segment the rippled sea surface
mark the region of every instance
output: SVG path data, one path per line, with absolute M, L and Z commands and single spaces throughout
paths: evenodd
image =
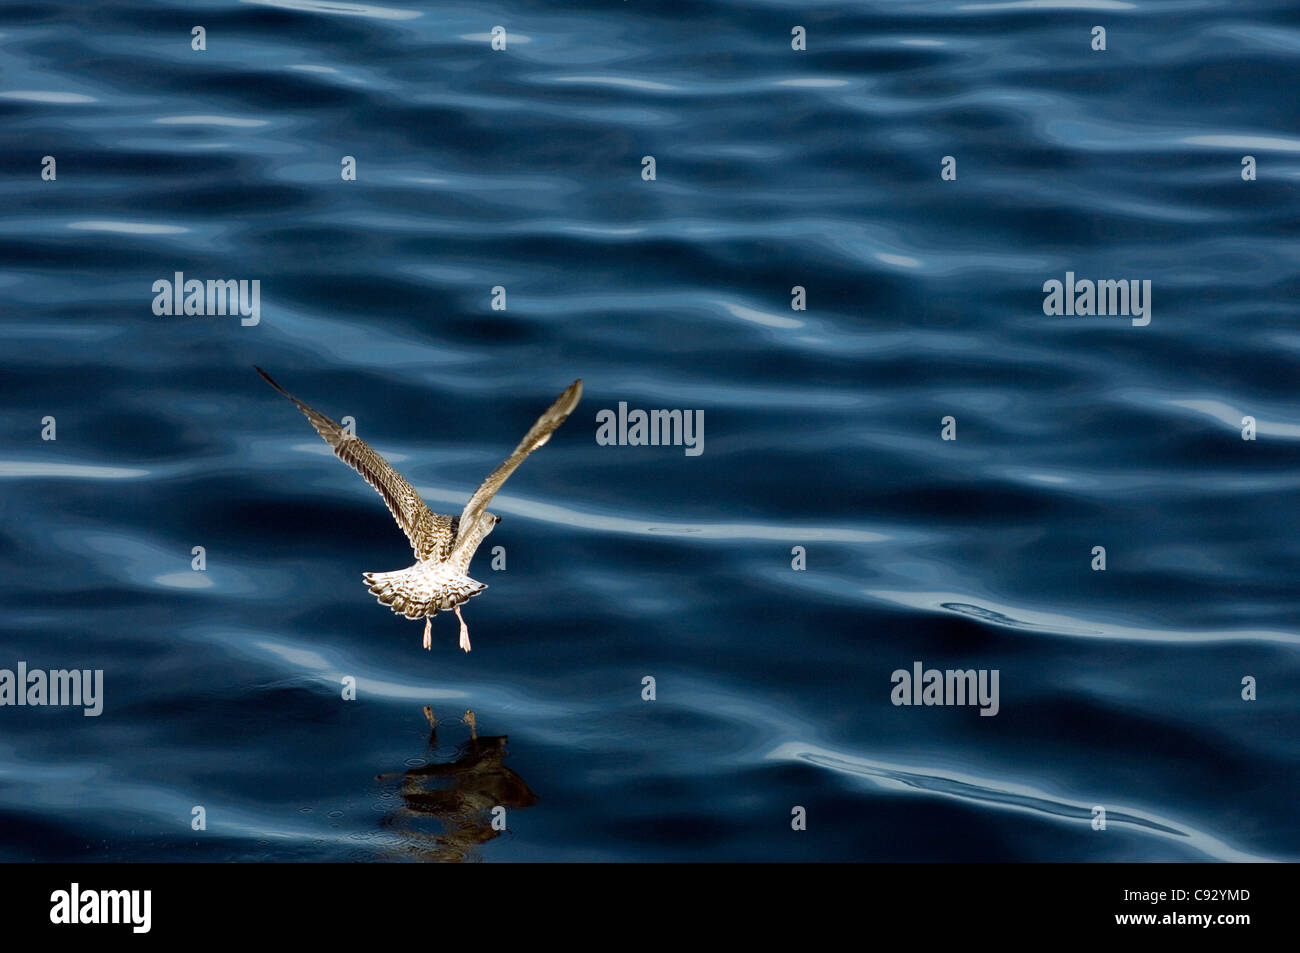
M 1292 2 L 540 3 L 119 3 L 0 6 L 0 668 L 103 669 L 104 709 L 0 706 L 0 859 L 1290 860 L 1299 857 L 1300 400 L 1298 10 Z M 552 398 L 576 376 L 586 390 L 576 414 L 513 477 L 491 508 L 504 518 L 470 568 L 491 590 L 464 607 L 475 650 L 459 652 L 454 615 L 435 618 L 433 651 L 420 649 L 421 626 L 377 606 L 359 574 L 408 566 L 412 554 L 379 499 L 251 369 L 256 364 L 383 452 L 437 511 L 454 513 Z M 891 704 L 891 673 L 914 665 L 999 672 L 1000 710 Z M 596 413 L 619 407 L 703 410 L 704 450 L 597 444 Z M 1045 316 L 1043 283 L 1076 277 L 1151 281 L 1151 318 Z M 260 280 L 260 318 L 154 315 L 154 281 L 186 278 Z M 444 723 L 431 740 L 425 705 Z

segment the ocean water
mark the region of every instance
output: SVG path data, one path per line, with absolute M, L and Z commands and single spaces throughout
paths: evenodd
M 0 706 L 0 860 L 1291 860 L 1300 856 L 1299 396 L 1299 8 L 1289 2 L 772 2 L 128 3 L 0 5 L 0 668 L 103 670 L 100 715 L 72 706 Z M 459 652 L 454 615 L 435 618 L 433 650 L 420 649 L 421 626 L 377 606 L 359 576 L 412 562 L 382 502 L 251 369 L 255 363 L 331 418 L 347 418 L 441 512 L 454 513 L 563 386 L 581 376 L 586 396 L 571 419 L 515 473 L 491 508 L 504 517 L 470 568 L 491 589 L 465 606 L 474 651 Z M 703 448 L 599 444 L 597 414 L 620 407 L 703 411 Z M 894 705 L 894 671 L 996 670 L 997 714 L 969 705 Z M 1045 314 L 1045 282 L 1149 280 L 1148 318 Z M 155 314 L 154 282 L 185 278 L 260 282 L 255 316 Z

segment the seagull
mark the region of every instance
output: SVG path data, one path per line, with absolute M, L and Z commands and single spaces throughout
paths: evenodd
M 510 455 L 487 477 L 469 499 L 459 517 L 433 513 L 410 484 L 389 463 L 361 439 L 290 394 L 258 366 L 258 373 L 302 412 L 339 459 L 351 466 L 379 493 L 412 546 L 417 562 L 403 570 L 363 573 L 363 579 L 378 601 L 410 619 L 426 618 L 422 648 L 431 649 L 431 619 L 441 610 L 454 609 L 460 624 L 460 649 L 471 651 L 467 627 L 459 606 L 488 587 L 468 576 L 468 566 L 477 548 L 502 518 L 485 510 L 502 485 L 530 453 L 544 445 L 575 408 L 582 394 L 582 379 L 575 380 L 535 423 Z

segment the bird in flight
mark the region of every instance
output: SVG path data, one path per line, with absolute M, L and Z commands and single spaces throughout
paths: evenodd
M 479 485 L 458 517 L 433 513 L 410 484 L 379 454 L 358 437 L 288 393 L 260 367 L 254 367 L 262 377 L 300 410 L 338 457 L 359 473 L 382 497 L 412 546 L 417 561 L 407 568 L 389 572 L 366 572 L 362 577 L 378 601 L 410 619 L 426 618 L 422 647 L 431 649 L 431 619 L 441 610 L 454 609 L 460 624 L 460 649 L 471 651 L 467 627 L 459 606 L 488 587 L 468 575 L 468 566 L 477 548 L 502 518 L 485 509 L 510 475 L 530 453 L 544 445 L 575 408 L 582 394 L 582 380 L 575 380 L 538 419 L 512 453 Z

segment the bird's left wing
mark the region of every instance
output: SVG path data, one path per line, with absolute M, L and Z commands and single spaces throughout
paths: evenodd
M 254 368 L 270 385 L 295 404 L 325 441 L 332 447 L 336 456 L 357 471 L 381 496 L 418 557 L 423 558 L 428 550 L 436 546 L 436 541 L 426 537 L 434 531 L 435 523 L 432 512 L 414 489 L 383 457 L 357 436 L 348 432 L 335 422 L 294 397 L 259 367 Z
M 479 518 L 493 497 L 508 478 L 530 453 L 544 445 L 553 433 L 567 418 L 579 402 L 582 392 L 582 380 L 578 379 L 573 382 L 553 403 L 534 424 L 509 457 L 486 478 L 467 503 L 460 518 L 457 538 L 450 558 L 455 560 L 468 544 L 476 545 L 481 537 L 475 538 Z

